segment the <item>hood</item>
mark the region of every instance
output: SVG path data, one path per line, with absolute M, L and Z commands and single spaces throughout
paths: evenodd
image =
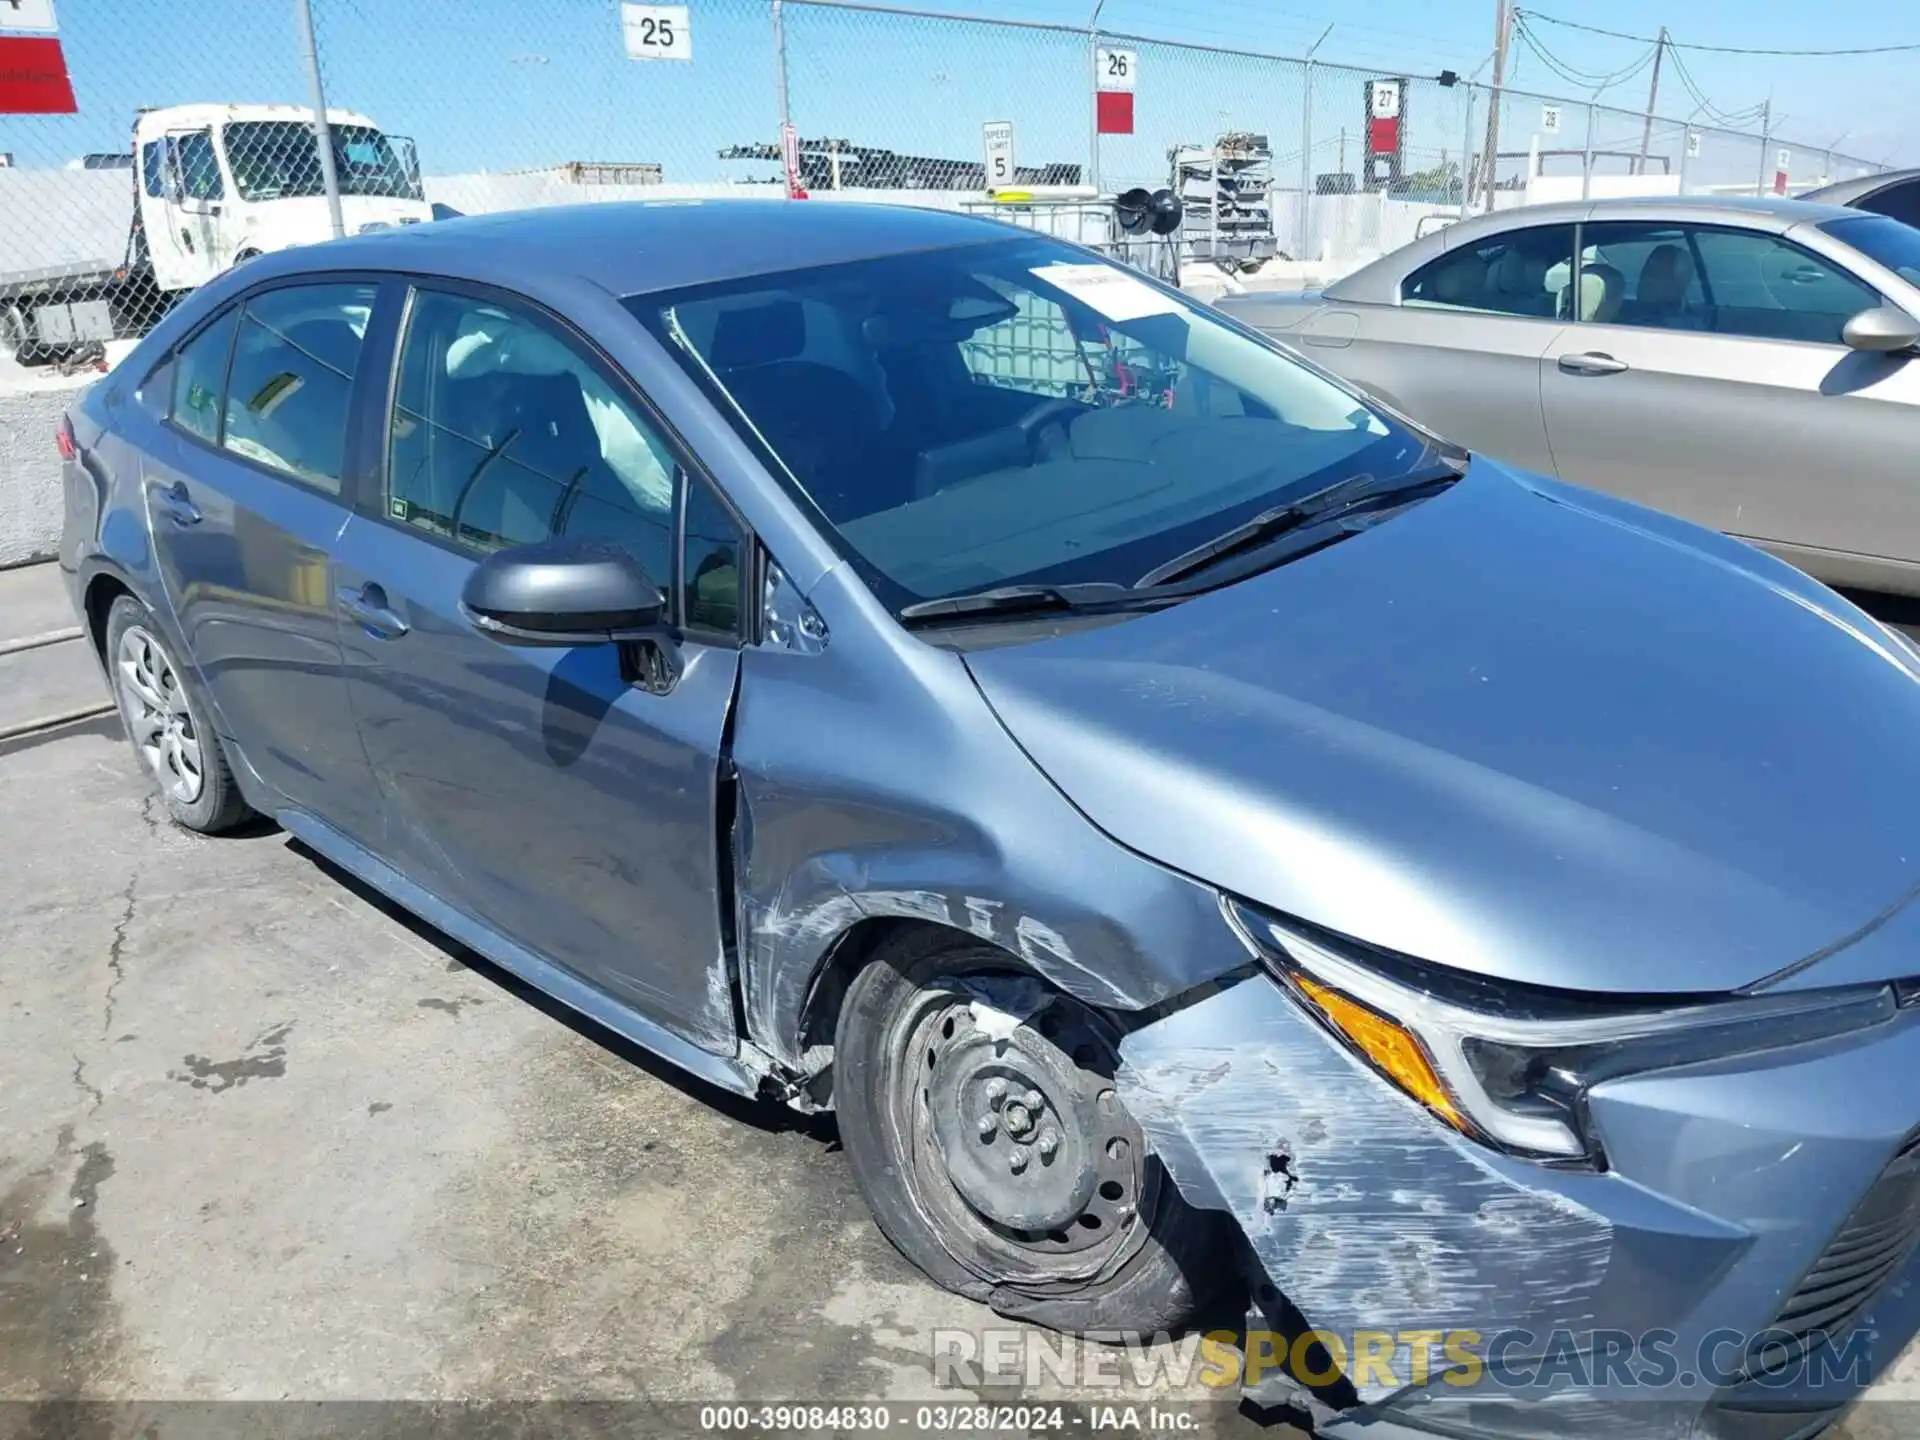
M 1715 534 L 1573 488 L 1527 480 L 1479 459 L 1464 480 L 1434 499 L 1342 544 L 1168 610 L 1039 642 L 969 653 L 966 661 L 1001 720 L 1042 770 L 1095 824 L 1132 849 L 1247 899 L 1358 938 L 1460 970 L 1550 986 L 1642 994 L 1737 989 L 1882 925 L 1920 881 L 1920 663 L 1861 613 L 1785 565 Z M 1871 947 L 1890 977 L 1920 971 L 1906 947 Z
M 245 229 L 257 248 L 267 251 L 316 242 L 331 237 L 330 214 L 325 196 L 299 196 L 260 202 L 245 209 Z M 395 225 L 431 221 L 432 213 L 429 202 L 392 197 L 343 195 L 340 202 L 346 235 L 352 236 L 371 224 Z

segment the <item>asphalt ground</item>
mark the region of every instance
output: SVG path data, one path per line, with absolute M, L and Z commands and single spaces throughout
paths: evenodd
M 366 1433 L 515 1433 L 702 1433 L 701 1403 L 890 1404 L 894 1432 L 917 1430 L 916 1402 L 1076 1400 L 1135 1409 L 1135 1433 L 1270 1434 L 1178 1365 L 1175 1349 L 1067 1348 L 1067 1375 L 1034 1359 L 1034 1333 L 936 1289 L 895 1254 L 868 1218 L 827 1121 L 810 1121 L 709 1090 L 560 1009 L 359 886 L 271 826 L 208 840 L 169 825 L 111 717 L 0 743 L 0 1436 Z M 957 1331 L 1011 1347 L 1034 1370 L 1013 1387 L 968 1389 L 937 1373 L 935 1349 Z M 1848 1424 L 1852 1440 L 1905 1436 L 1920 1409 L 1865 1405 Z M 601 1402 L 594 1409 L 463 1411 L 457 1402 Z M 1881 1390 L 1920 1401 L 1920 1347 Z M 12 603 L 0 611 L 19 630 L 66 617 Z M 1186 1419 L 1150 1425 L 1152 1405 Z

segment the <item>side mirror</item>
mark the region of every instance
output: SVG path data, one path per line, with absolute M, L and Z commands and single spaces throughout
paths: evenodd
M 1911 350 L 1920 345 L 1920 323 L 1892 304 L 1883 304 L 1877 307 L 1860 312 L 1846 322 L 1842 336 L 1844 343 L 1855 350 L 1884 353 Z
M 666 600 L 641 567 L 623 548 L 603 541 L 561 539 L 542 542 L 497 552 L 480 563 L 469 576 L 460 598 L 463 613 L 481 634 L 506 645 L 566 646 L 660 639 L 664 624 Z

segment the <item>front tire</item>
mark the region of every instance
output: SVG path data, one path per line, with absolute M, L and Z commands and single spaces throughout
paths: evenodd
M 1048 986 L 999 948 L 947 932 L 919 930 L 887 942 L 851 984 L 836 1030 L 834 1091 L 842 1144 L 878 1225 L 898 1250 L 939 1284 L 1009 1315 L 1069 1332 L 1105 1330 L 1150 1334 L 1186 1324 L 1229 1270 L 1218 1217 L 1185 1206 L 1112 1086 L 1119 1033 L 1108 1018 Z
M 197 833 L 216 834 L 236 827 L 254 813 L 242 797 L 229 769 L 220 741 L 208 719 L 208 709 L 189 673 L 171 651 L 150 611 L 130 594 L 117 597 L 108 615 L 105 653 L 113 690 L 127 736 L 174 822 Z

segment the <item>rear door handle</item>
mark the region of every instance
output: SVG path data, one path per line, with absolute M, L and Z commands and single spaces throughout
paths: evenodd
M 1615 374 L 1626 371 L 1630 368 L 1627 363 L 1600 352 L 1561 355 L 1556 363 L 1562 372 L 1575 375 L 1596 376 Z
M 336 602 L 344 612 L 358 623 L 372 636 L 383 639 L 397 639 L 407 634 L 411 626 L 389 606 L 384 589 L 378 583 L 370 582 L 358 588 L 342 587 L 336 590 Z
M 155 482 L 148 484 L 148 492 L 153 508 L 176 525 L 184 527 L 201 523 L 202 515 L 191 499 L 184 482 L 175 480 L 171 485 Z

